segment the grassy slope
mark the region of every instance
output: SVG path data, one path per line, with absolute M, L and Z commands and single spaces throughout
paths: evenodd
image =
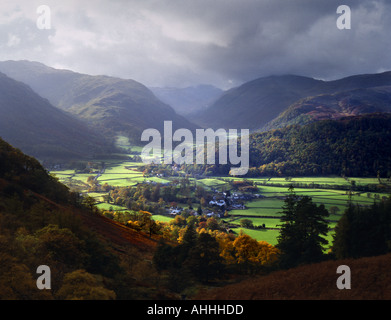
M 307 265 L 284 271 L 277 271 L 265 276 L 261 276 L 223 287 L 200 292 L 194 299 L 207 300 L 242 300 L 305 299 L 319 299 L 326 300 L 339 299 L 343 300 L 356 299 L 378 300 L 382 299 L 387 300 L 391 299 L 391 274 L 388 267 L 391 263 L 391 254 L 381 256 L 364 258 L 353 260 L 353 259 L 333 261 L 328 261 L 311 265 Z M 350 267 L 351 271 L 351 290 L 339 290 L 336 285 L 336 281 L 340 275 L 336 273 L 337 267 L 341 265 L 346 265 Z

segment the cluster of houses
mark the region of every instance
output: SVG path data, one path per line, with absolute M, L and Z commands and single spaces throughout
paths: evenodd
M 215 198 L 209 202 L 209 205 L 213 206 L 217 206 L 221 207 L 225 206 L 227 210 L 238 209 L 246 209 L 245 204 L 244 206 L 243 201 L 249 201 L 253 199 L 257 199 L 265 197 L 259 194 L 236 193 L 230 194 L 232 195 L 227 195 L 227 193 L 223 192 L 221 192 L 221 194 L 213 197 Z
M 222 218 L 224 216 L 225 210 L 247 209 L 243 203 L 245 201 L 249 201 L 255 199 L 263 198 L 264 196 L 257 194 L 235 193 L 228 195 L 224 192 L 214 191 L 217 193 L 209 203 L 209 206 L 218 208 L 216 212 L 206 209 L 203 210 L 203 214 L 204 214 L 208 217 L 218 217 Z M 168 215 L 175 216 L 181 214 L 184 209 L 180 207 L 171 207 L 168 211 Z M 193 210 L 189 214 L 196 216 L 198 215 L 197 211 Z
M 175 216 L 179 214 L 181 214 L 181 213 L 183 210 L 183 208 L 179 207 L 170 207 L 169 210 L 169 214 L 173 216 Z
M 168 214 L 172 216 L 175 216 L 181 214 L 184 209 L 185 208 L 177 207 L 170 207 L 168 211 Z M 204 209 L 203 213 L 208 217 L 218 217 L 222 218 L 224 216 L 224 212 L 217 213 L 206 209 L 206 210 Z M 190 213 L 190 215 L 197 216 L 199 216 L 198 215 L 197 211 L 193 210 L 191 210 Z

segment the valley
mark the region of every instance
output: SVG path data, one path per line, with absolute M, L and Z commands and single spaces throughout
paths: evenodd
M 116 145 L 125 153 L 113 155 L 114 159 L 106 159 L 90 161 L 84 170 L 71 169 L 65 170 L 52 170 L 50 173 L 70 188 L 94 199 L 95 206 L 100 210 L 102 215 L 125 222 L 124 218 L 119 218 L 134 210 L 110 197 L 110 191 L 116 188 L 135 188 L 139 185 L 159 186 L 163 188 L 167 186 L 178 186 L 184 179 L 188 181 L 188 191 L 187 197 L 178 196 L 176 201 L 163 201 L 155 212 L 151 211 L 153 219 L 160 222 L 167 223 L 174 220 L 176 216 L 181 214 L 185 217 L 192 215 L 198 216 L 197 209 L 202 208 L 202 215 L 207 218 L 213 216 L 222 221 L 228 231 L 238 235 L 242 231 L 258 241 L 265 241 L 276 246 L 281 223 L 282 207 L 290 185 L 294 186 L 295 193 L 300 196 L 310 196 L 317 205 L 323 204 L 330 213 L 328 220 L 330 229 L 327 238 L 330 244 L 324 248 L 328 250 L 333 240 L 334 228 L 350 202 L 363 207 L 367 207 L 388 197 L 391 186 L 391 181 L 385 178 L 347 177 L 330 176 L 304 177 L 270 177 L 244 178 L 228 176 L 210 176 L 192 175 L 181 169 L 176 170 L 176 176 L 169 176 L 162 173 L 146 173 L 145 166 L 140 157 L 142 147 L 130 145 L 126 137 L 118 135 Z M 195 196 L 197 186 L 203 188 L 207 194 L 206 199 L 207 203 L 201 204 L 200 197 Z M 218 199 L 226 201 L 225 205 L 221 207 L 211 203 Z M 172 202 L 182 211 L 172 212 Z
M 363 257 L 384 254 L 390 251 L 391 155 L 390 73 L 354 76 L 330 82 L 297 76 L 276 76 L 257 79 L 224 92 L 211 86 L 180 88 L 148 88 L 137 81 L 105 76 L 94 76 L 56 69 L 31 61 L 5 61 L 0 65 L 0 136 L 6 141 L 0 140 L 0 222 L 5 221 L 6 240 L 18 249 L 18 263 L 28 265 L 29 272 L 34 272 L 35 260 L 48 257 L 64 271 L 59 278 L 59 286 L 67 287 L 66 274 L 85 278 L 79 268 L 104 279 L 96 285 L 104 288 L 105 296 L 124 299 L 145 297 L 179 299 L 181 295 L 193 296 L 203 287 L 224 286 L 255 275 L 266 275 L 274 271 L 327 260 Z M 252 130 L 236 139 L 241 148 L 232 148 L 237 153 L 231 160 L 231 149 L 223 149 L 221 136 L 193 141 L 186 137 L 206 131 L 206 127 Z M 167 122 L 173 123 L 174 136 L 164 134 L 163 147 L 144 154 L 142 142 L 150 142 L 141 137 L 147 128 L 162 140 L 161 132 Z M 214 156 L 215 161 L 160 161 L 180 150 L 196 156 Z M 72 254 L 58 262 L 51 256 L 69 252 L 78 244 L 85 259 Z M 89 242 L 89 232 L 96 234 L 108 247 Z M 230 165 L 237 165 L 236 157 L 247 171 L 243 176 Z M 24 258 L 26 250 L 39 250 L 40 256 Z M 51 297 L 64 297 L 58 287 Z M 72 239 L 68 232 L 74 232 L 81 242 Z M 285 231 L 293 227 L 289 237 Z
M 111 315 L 121 304 L 128 315 L 150 320 L 163 315 L 186 318 L 190 314 L 252 318 L 270 310 L 271 300 L 391 300 L 391 58 L 390 53 L 391 0 L 364 0 L 347 2 L 298 0 L 194 1 L 49 1 L 43 5 L 34 0 L 1 1 L 0 102 L 0 300 L 123 300 L 129 302 L 98 305 Z M 266 300 L 264 309 L 259 301 L 249 304 L 242 300 Z M 276 309 L 292 314 L 291 302 L 288 308 Z

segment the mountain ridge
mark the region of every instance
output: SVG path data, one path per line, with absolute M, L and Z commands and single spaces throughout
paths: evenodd
M 194 118 L 194 122 L 199 125 L 203 124 L 215 128 L 246 128 L 252 131 L 262 130 L 272 127 L 267 125 L 284 112 L 291 106 L 303 99 L 317 96 L 325 94 L 335 94 L 346 91 L 351 91 L 357 89 L 366 89 L 374 87 L 391 86 L 391 72 L 387 71 L 382 73 L 355 75 L 336 80 L 327 81 L 301 76 L 293 75 L 271 76 L 256 79 L 245 83 L 224 93 L 215 103 L 206 110 L 198 113 Z
M 284 127 L 293 124 L 306 124 L 314 121 L 325 120 L 336 120 L 344 117 L 375 113 L 387 113 L 391 112 L 391 86 L 376 87 L 360 89 L 356 89 L 330 94 L 322 94 L 317 96 L 304 98 L 291 105 L 278 116 L 263 127 L 262 130 L 265 131 Z
M 143 130 L 151 128 L 163 130 L 163 120 L 172 120 L 174 128 L 187 128 L 193 130 L 197 127 L 186 119 L 176 113 L 172 107 L 162 102 L 144 85 L 134 80 L 117 78 L 103 75 L 94 76 L 78 73 L 68 70 L 59 70 L 37 62 L 25 61 L 9 61 L 0 62 L 0 70 L 12 78 L 30 85 L 34 91 L 46 98 L 55 106 L 72 114 L 94 127 L 111 136 L 121 133 L 125 134 L 135 142 L 139 142 Z
M 50 104 L 48 100 L 41 97 L 32 90 L 28 85 L 10 78 L 4 74 L 0 72 L 0 136 L 24 152 L 41 159 L 66 158 L 86 158 L 91 157 L 96 153 L 102 153 L 112 150 L 111 143 L 98 133 L 89 128 L 82 122 L 61 110 L 56 108 Z

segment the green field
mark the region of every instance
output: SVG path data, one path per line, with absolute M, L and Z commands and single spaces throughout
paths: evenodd
M 232 228 L 232 232 L 233 231 L 237 234 L 239 234 L 241 230 L 246 234 L 255 239 L 259 241 L 265 241 L 273 245 L 277 245 L 277 238 L 279 234 L 279 230 L 268 230 L 270 229 L 264 230 L 258 230 L 242 228 L 238 227 L 239 228 Z
M 319 205 L 323 204 L 329 212 L 335 210 L 335 214 L 330 213 L 329 222 L 330 231 L 326 238 L 331 244 L 335 226 L 347 207 L 350 199 L 353 204 L 358 204 L 362 206 L 368 206 L 374 203 L 374 194 L 372 193 L 368 196 L 367 192 L 355 192 L 349 197 L 347 190 L 330 189 L 326 189 L 329 186 L 349 186 L 351 180 L 356 181 L 356 185 L 378 184 L 378 179 L 374 178 L 351 178 L 347 181 L 341 177 L 313 177 L 309 178 L 304 177 L 300 178 L 292 178 L 289 182 L 282 178 L 266 178 L 245 179 L 253 182 L 258 186 L 259 194 L 265 198 L 250 201 L 245 203 L 246 210 L 233 210 L 229 211 L 230 219 L 230 223 L 237 225 L 236 231 L 240 230 L 240 220 L 245 218 L 251 220 L 254 226 L 260 226 L 264 224 L 266 228 L 277 228 L 280 223 L 279 217 L 281 216 L 282 208 L 284 204 L 284 198 L 289 192 L 288 188 L 291 183 L 302 183 L 308 185 L 312 183 L 327 187 L 324 189 L 319 189 L 306 187 L 294 188 L 294 192 L 300 196 L 308 196 L 312 198 L 313 202 Z M 244 229 L 245 232 L 256 239 L 266 241 L 275 245 L 279 230 L 268 230 Z M 385 193 L 375 193 L 381 198 L 389 195 Z M 244 180 L 239 178 L 228 178 L 228 180 Z
M 108 211 L 112 209 L 114 211 L 127 211 L 128 209 L 124 207 L 112 204 L 104 203 L 100 203 L 96 205 L 99 209 L 106 210 Z
M 281 223 L 279 218 L 257 218 L 259 217 L 253 218 L 249 218 L 240 216 L 236 216 L 234 219 L 230 220 L 230 224 L 231 223 L 239 224 L 241 219 L 248 219 L 252 221 L 254 226 L 257 227 L 257 226 L 261 226 L 264 224 L 266 228 L 278 228 L 278 224 L 279 226 Z
M 205 179 L 201 179 L 197 180 L 197 184 L 198 184 L 206 188 L 207 189 L 212 190 L 216 189 L 221 191 L 223 187 L 229 189 L 229 185 L 227 182 L 220 180 L 222 179 L 208 178 L 203 178 Z
M 152 217 L 154 220 L 166 223 L 170 222 L 173 218 L 168 216 L 158 215 L 152 215 Z

